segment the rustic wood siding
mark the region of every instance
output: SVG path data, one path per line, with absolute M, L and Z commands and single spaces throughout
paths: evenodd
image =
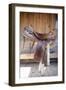
M 35 13 L 31 13 L 24 12 L 20 13 L 20 30 L 23 31 L 25 26 L 31 25 L 32 26 L 34 31 L 41 33 L 43 33 L 51 31 L 55 29 L 56 17 L 56 15 L 54 14 L 49 14 Z

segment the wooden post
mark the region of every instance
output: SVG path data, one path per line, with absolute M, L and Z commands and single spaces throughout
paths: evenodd
M 50 44 L 48 42 L 47 47 L 47 65 L 50 65 Z

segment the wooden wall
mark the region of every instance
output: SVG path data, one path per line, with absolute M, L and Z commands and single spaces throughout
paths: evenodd
M 21 12 L 20 15 L 20 30 L 23 31 L 25 26 L 31 25 L 32 26 L 34 31 L 41 33 L 43 33 L 51 31 L 55 29 L 56 17 L 56 15 L 54 14 L 47 14 L 37 13 L 33 13 Z

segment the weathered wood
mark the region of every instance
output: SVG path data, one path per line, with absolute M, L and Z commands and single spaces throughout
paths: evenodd
M 25 26 L 30 26 L 28 25 L 32 26 L 32 27 L 35 32 L 42 33 L 46 33 L 55 29 L 56 18 L 56 14 L 52 14 L 40 13 L 33 13 L 24 12 L 20 13 L 20 30 L 23 31 Z
M 30 53 L 32 54 L 21 54 L 20 56 L 20 60 L 24 60 L 22 59 L 26 60 L 30 59 L 30 60 L 34 59 L 34 53 Z

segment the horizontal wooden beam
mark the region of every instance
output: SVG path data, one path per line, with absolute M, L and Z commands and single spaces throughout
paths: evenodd
M 34 59 L 34 53 L 30 53 L 32 54 L 21 54 L 20 57 L 21 61 L 22 59 L 26 60 L 30 59 Z

